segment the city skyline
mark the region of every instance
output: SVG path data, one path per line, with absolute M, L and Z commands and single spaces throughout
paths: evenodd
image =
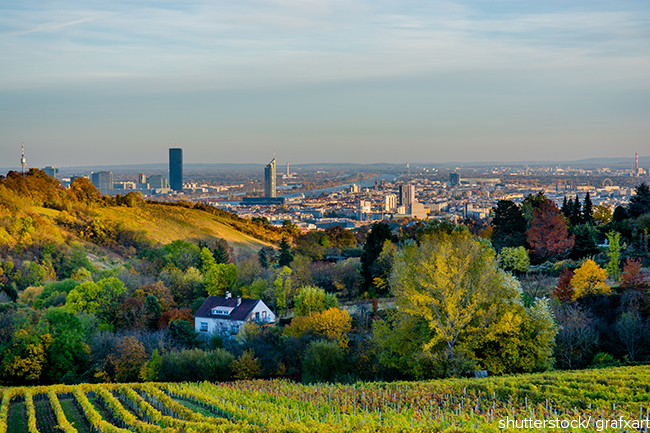
M 650 105 L 650 4 L 642 1 L 603 2 L 446 1 L 424 4 L 408 1 L 398 3 L 365 1 L 218 3 L 199 1 L 184 5 L 162 2 L 102 3 L 100 7 L 68 0 L 56 3 L 7 1 L 0 5 L 0 54 L 4 67 L 0 79 L 0 167 L 16 167 L 20 143 L 24 141 L 29 167 L 127 164 L 164 161 L 167 150 L 175 142 L 185 150 L 185 162 L 264 163 L 274 151 L 294 164 L 317 162 L 448 162 L 565 160 L 633 155 L 648 148 Z

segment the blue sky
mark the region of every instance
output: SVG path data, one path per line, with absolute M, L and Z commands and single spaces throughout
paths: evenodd
M 490 1 L 288 0 L 167 2 L 163 1 L 4 1 L 0 3 L 0 168 L 18 165 L 21 140 L 25 142 L 29 166 L 64 166 L 164 162 L 174 142 L 185 149 L 185 162 L 266 162 L 275 151 L 280 162 L 407 162 L 560 160 L 607 156 L 649 155 L 650 132 L 650 1 Z

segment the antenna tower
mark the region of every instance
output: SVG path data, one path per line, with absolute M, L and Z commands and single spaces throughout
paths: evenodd
M 23 176 L 25 175 L 26 161 L 24 150 L 24 142 L 22 142 L 22 149 L 21 160 L 22 172 Z

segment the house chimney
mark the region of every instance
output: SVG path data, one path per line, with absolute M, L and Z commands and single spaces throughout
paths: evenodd
M 225 299 L 227 299 L 231 298 L 231 292 L 229 291 L 227 291 L 225 295 Z
M 237 300 L 237 306 L 240 306 L 241 304 L 241 297 L 238 297 Z

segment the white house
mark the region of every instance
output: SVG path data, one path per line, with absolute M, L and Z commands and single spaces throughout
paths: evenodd
M 209 296 L 194 316 L 195 320 L 195 328 L 196 332 L 207 334 L 219 334 L 226 338 L 233 338 L 239 331 L 245 323 L 253 323 L 263 325 L 273 325 L 277 318 L 264 302 L 258 299 L 238 298 L 232 298 L 228 292 L 225 296 Z

